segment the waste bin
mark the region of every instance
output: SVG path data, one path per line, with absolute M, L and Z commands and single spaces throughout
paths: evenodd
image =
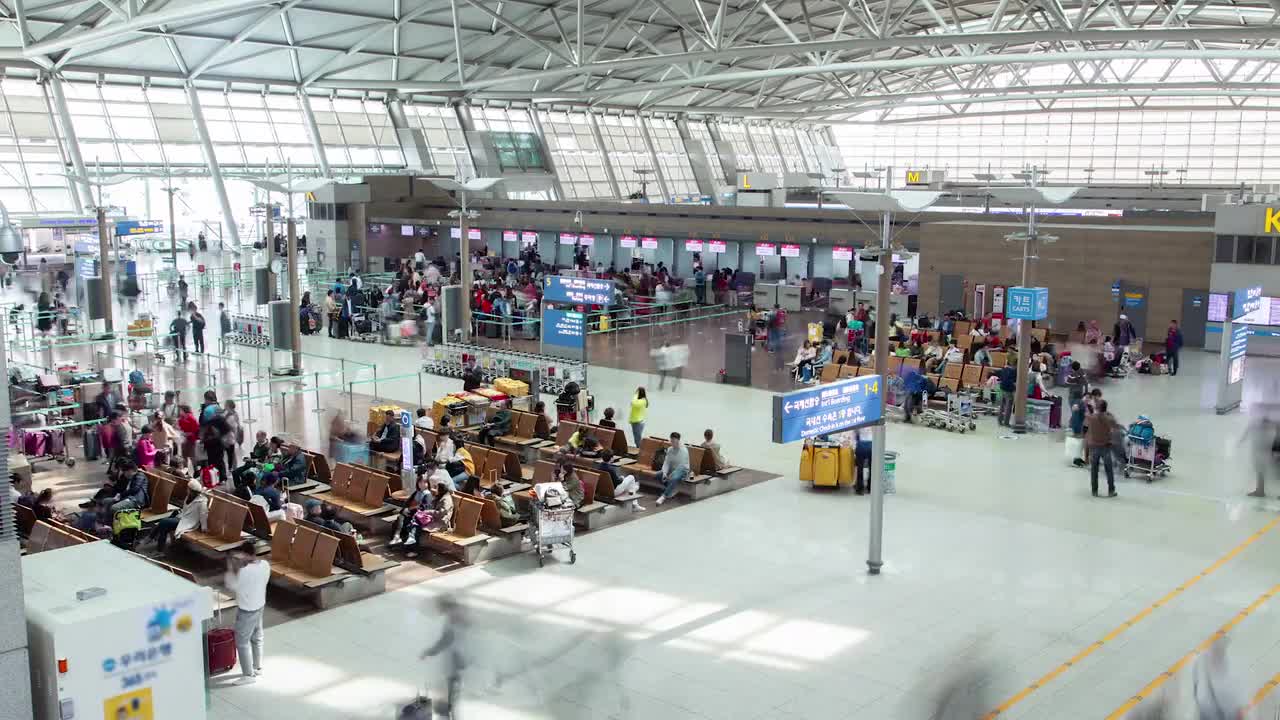
M 1050 429 L 1050 414 L 1052 405 L 1051 401 L 1028 399 L 1026 413 L 1027 431 L 1037 433 L 1048 433 Z
M 896 492 L 896 460 L 899 454 L 895 451 L 886 451 L 884 454 L 884 466 L 882 476 L 882 482 L 885 494 L 891 494 Z

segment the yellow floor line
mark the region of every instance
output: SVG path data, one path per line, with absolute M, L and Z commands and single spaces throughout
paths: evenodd
M 1277 673 L 1261 688 L 1254 695 L 1249 705 L 1250 710 L 1258 707 L 1275 688 L 1280 685 L 1280 673 Z
M 1280 524 L 1280 517 L 1276 517 L 1201 572 L 1139 612 L 1066 661 L 1007 699 L 985 716 L 982 720 L 991 720 L 1000 716 L 1089 656 L 1151 614 L 1157 609 L 1167 604 L 1233 559 L 1245 549 Z
M 1106 720 L 1118 720 L 1174 677 L 1200 654 L 1209 648 L 1265 603 L 1280 592 L 1280 583 L 1259 597 L 1248 606 L 1236 614 L 1233 618 L 1145 686 L 1139 692 L 1107 716 Z

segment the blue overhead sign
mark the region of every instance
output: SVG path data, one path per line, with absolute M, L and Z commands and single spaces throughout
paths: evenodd
M 583 348 L 586 334 L 586 316 L 583 312 L 556 310 L 548 308 L 543 310 L 542 321 L 542 340 L 544 344 L 555 345 L 577 349 Z
M 885 390 L 880 375 L 869 375 L 816 386 L 773 396 L 773 443 L 785 443 L 853 429 L 879 422 L 882 417 L 881 393 Z
M 549 276 L 544 279 L 543 298 L 546 302 L 605 306 L 611 305 L 614 297 L 614 285 L 613 280 L 564 276 Z
M 1047 318 L 1049 301 L 1048 288 L 1040 287 L 1010 287 L 1006 295 L 1006 318 L 1020 320 L 1041 320 Z
M 1263 293 L 1261 285 L 1235 290 L 1232 319 L 1242 318 L 1260 309 L 1264 302 Z
M 157 221 L 117 221 L 115 224 L 115 234 L 118 236 L 125 236 L 147 234 L 155 234 L 164 232 L 164 223 Z

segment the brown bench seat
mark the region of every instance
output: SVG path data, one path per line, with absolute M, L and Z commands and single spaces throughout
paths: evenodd
M 454 493 L 454 512 L 450 530 L 420 533 L 419 544 L 456 557 L 464 564 L 473 564 L 478 561 L 481 553 L 490 540 L 490 535 L 479 531 L 479 525 L 484 503 L 470 496 L 460 493 Z
M 244 540 L 243 532 L 250 513 L 249 504 L 229 495 L 219 492 L 208 492 L 209 509 L 206 530 L 192 530 L 183 534 L 178 540 L 210 555 L 221 555 L 239 546 Z

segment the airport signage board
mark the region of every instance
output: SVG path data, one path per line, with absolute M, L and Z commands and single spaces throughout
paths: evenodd
M 605 279 L 565 276 L 548 276 L 544 279 L 543 298 L 545 302 L 581 305 L 594 305 L 607 306 L 611 305 L 614 297 L 614 284 L 612 280 Z
M 584 246 L 593 246 L 595 238 L 595 236 L 591 234 L 579 234 L 577 240 L 578 238 L 578 244 Z
M 542 341 L 544 345 L 552 345 L 580 350 L 584 347 L 586 328 L 586 316 L 584 312 L 551 309 L 546 307 L 543 311 L 542 324 L 543 328 Z
M 1234 295 L 1232 319 L 1238 319 L 1259 311 L 1263 307 L 1264 299 L 1261 285 L 1238 289 Z
M 800 257 L 800 246 L 795 244 L 781 244 L 781 257 Z
M 564 245 L 574 245 L 578 242 L 578 237 L 576 234 L 568 233 L 561 233 L 559 236 L 559 244 Z
M 838 261 L 851 261 L 854 259 L 852 247 L 844 246 L 832 246 L 832 259 Z
M 717 254 L 725 253 L 727 248 L 725 241 L 719 240 L 709 240 L 707 243 L 707 252 Z
M 758 256 L 772 256 L 776 255 L 776 245 L 769 243 L 757 243 L 755 247 L 755 254 Z
M 685 241 L 685 250 L 691 252 L 702 252 L 704 248 L 703 240 L 690 239 Z
M 619 237 L 619 247 L 628 248 L 637 248 L 637 237 L 630 235 L 624 235 Z
M 509 230 L 503 230 L 503 242 L 517 242 L 519 239 L 519 234 L 517 231 Z
M 1006 318 L 1012 320 L 1026 320 L 1033 321 L 1047 318 L 1049 301 L 1048 288 L 1040 287 L 1010 287 L 1006 295 L 1006 306 L 1005 314 Z
M 882 402 L 881 393 L 885 390 L 880 375 L 866 375 L 776 395 L 773 399 L 773 442 L 781 444 L 838 432 L 842 432 L 877 423 L 882 419 Z
M 538 233 L 535 231 L 521 231 L 521 241 L 523 246 L 532 246 L 536 244 L 538 240 Z
M 468 238 L 471 240 L 482 240 L 482 231 L 478 228 L 468 228 Z M 451 227 L 450 232 L 450 237 L 454 239 L 461 239 L 461 229 L 458 227 Z
M 118 236 L 127 236 L 147 234 L 155 234 L 164 232 L 164 223 L 159 221 L 117 221 L 115 224 L 115 234 Z
M 658 239 L 655 237 L 640 237 L 641 249 L 651 249 L 656 250 L 658 247 Z

